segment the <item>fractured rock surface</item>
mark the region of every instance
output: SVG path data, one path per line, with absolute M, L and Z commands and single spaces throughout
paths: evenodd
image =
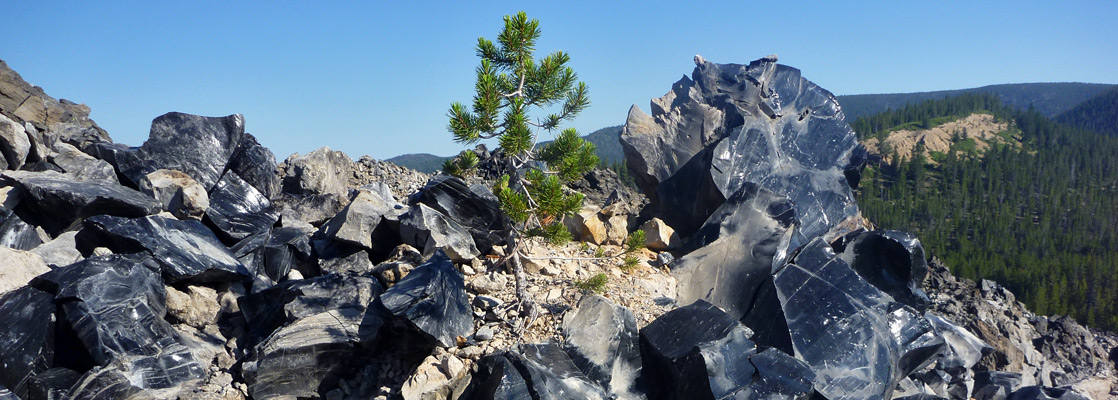
M 696 66 L 691 78 L 683 77 L 666 96 L 651 101 L 652 116 L 633 106 L 620 139 L 629 167 L 641 188 L 657 209 L 657 215 L 684 236 L 690 236 L 724 200 L 748 182 L 790 198 L 800 223 L 795 230 L 793 246 L 825 233 L 841 221 L 858 215 L 851 188 L 842 171 L 857 166 L 861 149 L 832 94 L 800 76 L 799 70 L 776 63 L 775 57 L 766 57 L 746 65 L 710 63 L 696 56 Z
M 134 165 L 117 166 L 136 183 L 141 177 L 152 171 L 160 169 L 169 169 L 181 171 L 189 175 L 209 191 L 222 177 L 228 162 L 244 136 L 244 118 L 240 114 L 223 117 L 208 117 L 172 112 L 158 117 L 152 121 L 149 139 L 136 151 L 137 161 Z
M 50 171 L 43 172 L 5 171 L 2 176 L 18 185 L 22 188 L 23 198 L 19 205 L 27 207 L 28 211 L 46 220 L 45 225 L 56 230 L 61 230 L 79 219 L 103 214 L 125 217 L 139 217 L 157 213 L 162 208 L 157 201 L 135 190 L 112 183 L 104 182 L 88 182 L 76 181 L 63 174 Z
M 439 251 L 434 254 L 428 262 L 417 267 L 383 294 L 380 299 L 387 310 L 398 317 L 406 319 L 424 334 L 429 336 L 440 345 L 444 347 L 454 345 L 458 336 L 466 337 L 472 330 L 472 316 L 463 278 L 446 255 Z
M 93 234 L 99 236 L 116 252 L 129 252 L 144 251 L 154 256 L 162 268 L 163 274 L 169 282 L 190 281 L 226 281 L 252 275 L 217 238 L 214 234 L 200 222 L 191 220 L 181 221 L 158 216 L 130 219 L 104 215 L 87 219 L 86 224 Z

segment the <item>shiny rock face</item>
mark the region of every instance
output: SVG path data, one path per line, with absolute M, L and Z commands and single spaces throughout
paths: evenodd
M 621 140 L 629 167 L 661 217 L 683 235 L 688 236 L 723 202 L 746 183 L 751 183 L 788 198 L 793 202 L 799 224 L 791 243 L 793 248 L 814 237 L 826 234 L 842 221 L 859 215 L 845 171 L 857 168 L 862 150 L 832 94 L 800 76 L 799 70 L 775 63 L 775 57 L 762 58 L 747 65 L 710 63 L 697 56 L 692 78 L 683 77 L 666 96 L 651 101 L 652 116 L 632 107 Z

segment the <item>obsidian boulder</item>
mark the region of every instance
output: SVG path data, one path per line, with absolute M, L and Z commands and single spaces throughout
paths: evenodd
M 237 175 L 267 198 L 271 199 L 280 193 L 281 184 L 274 154 L 267 148 L 260 144 L 252 134 L 246 133 L 228 161 L 227 170 Z
M 611 398 L 603 388 L 597 385 L 581 372 L 563 349 L 556 344 L 547 343 L 543 344 L 527 344 L 521 345 L 510 355 L 519 366 L 523 376 L 537 399 L 543 400 L 588 399 L 606 399 Z
M 469 185 L 457 177 L 446 175 L 438 175 L 409 199 L 412 204 L 421 203 L 438 211 L 468 230 L 478 250 L 486 254 L 493 245 L 503 243 L 507 232 L 507 219 L 501 210 L 497 199 L 488 188 L 482 185 Z
M 510 400 L 533 399 L 532 392 L 529 388 L 528 383 L 513 360 L 518 360 L 517 356 L 506 353 L 500 353 L 483 357 L 478 363 L 478 371 L 472 376 L 470 385 L 463 398 L 474 400 Z
M 267 231 L 275 224 L 279 217 L 271 202 L 266 196 L 250 185 L 233 172 L 226 172 L 209 192 L 210 207 L 205 211 L 205 222 L 216 228 L 214 231 L 220 235 L 226 242 L 231 243 L 241 240 L 253 234 Z
M 392 314 L 407 321 L 426 337 L 443 347 L 455 346 L 458 336 L 465 337 L 473 331 L 473 314 L 465 289 L 464 278 L 444 252 L 438 250 L 428 261 L 412 270 L 408 275 L 384 292 L 380 299 L 384 307 Z
M 707 302 L 700 300 L 690 305 L 669 311 L 650 323 L 639 332 L 643 365 L 643 380 L 650 398 L 661 399 L 720 398 L 738 392 L 752 383 L 756 370 L 748 360 L 756 351 L 756 346 L 748 337 L 753 333 L 738 321 L 721 310 Z
M 252 277 L 251 272 L 241 264 L 205 225 L 198 221 L 190 220 L 183 221 L 159 216 L 151 216 L 133 219 L 109 216 L 96 216 L 86 220 L 85 227 L 90 231 L 84 235 L 87 241 L 83 246 L 89 248 L 102 245 L 109 247 L 116 253 L 126 253 L 145 252 L 155 257 L 162 269 L 163 275 L 169 283 L 186 282 L 204 282 L 237 280 Z
M 936 334 L 931 324 L 913 309 L 897 302 L 864 280 L 836 255 L 828 243 L 815 239 L 802 248 L 783 268 L 773 275 L 772 289 L 778 302 L 767 302 L 750 310 L 752 321 L 783 319 L 789 333 L 788 338 L 797 358 L 806 362 L 816 374 L 814 389 L 829 399 L 874 399 L 889 398 L 897 383 L 912 372 L 932 362 L 944 347 L 944 339 Z
M 403 214 L 399 220 L 399 229 L 400 237 L 404 244 L 408 244 L 418 249 L 425 255 L 430 255 L 438 250 L 443 252 L 456 262 L 467 262 L 480 254 L 469 231 L 457 222 L 438 211 L 422 203 L 412 205 L 407 213 Z
M 814 237 L 824 234 L 858 213 L 848 176 L 855 177 L 864 157 L 852 130 L 845 122 L 841 108 L 831 93 L 800 76 L 799 70 L 776 63 L 776 57 L 766 57 L 746 65 L 713 63 L 696 56 L 694 73 L 676 83 L 668 94 L 651 102 L 651 115 L 644 114 L 637 106 L 632 107 L 620 139 L 629 168 L 638 184 L 651 201 L 653 212 L 684 236 L 690 236 L 713 211 L 745 183 L 752 183 L 791 199 L 799 222 L 790 241 L 792 249 Z
M 255 293 L 240 297 L 238 303 L 252 336 L 259 340 L 265 338 L 278 328 L 285 325 L 309 316 L 343 308 L 365 309 L 385 290 L 377 280 L 369 277 L 331 274 L 309 279 L 288 281 Z
M 138 217 L 154 214 L 161 210 L 160 204 L 154 199 L 135 190 L 114 183 L 93 181 L 85 182 L 74 180 L 63 174 L 51 172 L 5 171 L 3 175 L 3 179 L 16 184 L 23 189 L 23 199 L 17 209 L 23 208 L 27 211 L 20 214 L 24 217 L 35 219 L 26 221 L 42 227 L 53 233 L 57 233 L 71 226 L 80 219 L 102 214 L 126 217 Z
M 923 281 L 927 274 L 928 270 L 924 251 L 920 242 L 914 235 L 899 231 L 872 231 L 853 234 L 853 238 L 845 238 L 845 248 L 840 257 L 856 271 L 865 280 L 898 301 L 922 312 L 926 309 L 930 301 L 921 288 Z
M 594 295 L 585 295 L 578 303 L 576 308 L 568 312 L 563 321 L 563 329 L 565 349 L 573 363 L 586 377 L 611 393 L 620 397 L 631 397 L 636 389 L 635 385 L 642 366 L 638 332 L 635 318 L 630 310 L 612 303 L 606 298 Z
M 34 227 L 26 222 L 11 210 L 0 207 L 0 245 L 20 250 L 29 250 L 42 244 L 42 240 L 36 232 Z
M 337 386 L 339 380 L 348 374 L 363 358 L 359 350 L 359 327 L 365 310 L 351 307 L 344 307 L 330 310 L 302 318 L 275 331 L 263 342 L 256 346 L 254 354 L 244 364 L 243 375 L 253 398 L 274 398 L 282 396 L 295 396 L 301 398 L 318 398 Z
M 722 308 L 734 318 L 741 319 L 752 307 L 757 298 L 751 295 L 771 276 L 775 264 L 785 251 L 787 237 L 795 222 L 795 211 L 787 198 L 752 184 L 745 184 L 717 210 L 691 239 L 687 247 L 692 250 L 673 265 L 672 274 L 678 281 L 678 300 L 685 305 L 701 299 Z
M 191 343 L 183 341 L 164 317 L 166 313 L 165 294 L 157 262 L 148 255 L 113 255 L 90 258 L 63 268 L 49 278 L 58 285 L 56 300 L 61 306 L 67 324 L 73 329 L 95 363 L 102 366 L 114 363 L 128 381 L 143 389 L 164 389 L 205 377 L 205 369 L 193 356 L 190 350 Z
M 157 169 L 169 169 L 181 171 L 189 175 L 208 190 L 214 187 L 222 176 L 230 159 L 241 143 L 244 136 L 244 118 L 240 114 L 223 117 L 206 117 L 175 112 L 171 112 L 153 119 L 148 140 L 136 152 L 135 157 L 128 157 L 126 164 L 121 157 L 117 157 L 118 169 L 131 179 L 133 183 L 138 183 L 141 177 Z
M 55 355 L 54 337 L 55 325 L 55 313 L 54 296 L 30 286 L 24 286 L 0 297 L 0 340 L 0 383 L 22 398 L 27 398 L 33 377 L 53 366 Z

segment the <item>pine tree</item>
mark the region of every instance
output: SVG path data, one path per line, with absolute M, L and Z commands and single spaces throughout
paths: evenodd
M 539 60 L 534 59 L 535 45 L 541 34 L 538 19 L 528 19 L 524 11 L 514 15 L 504 17 L 504 26 L 495 43 L 483 37 L 478 39 L 476 51 L 481 60 L 476 70 L 476 90 L 471 108 L 457 101 L 450 107 L 448 128 L 457 143 L 472 144 L 484 139 L 496 139 L 507 160 L 504 171 L 493 190 L 503 210 L 514 223 L 507 240 L 508 258 L 517 277 L 517 292 L 522 308 L 530 304 L 523 290 L 526 282 L 520 260 L 519 239 L 527 235 L 543 236 L 553 243 L 569 240 L 570 234 L 562 224 L 563 217 L 579 211 L 583 196 L 566 188 L 563 183 L 578 179 L 599 163 L 594 145 L 583 140 L 575 129 L 563 129 L 550 145 L 538 149 L 536 145 L 541 130 L 552 134 L 564 122 L 572 119 L 589 105 L 587 84 L 578 81 L 576 73 L 567 64 L 571 58 L 559 50 Z M 478 161 L 467 151 L 444 165 L 444 172 L 459 175 L 467 174 Z M 529 112 L 556 111 L 541 118 L 531 119 Z

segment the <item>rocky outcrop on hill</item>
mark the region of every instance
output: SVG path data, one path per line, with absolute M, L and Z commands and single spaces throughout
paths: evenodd
M 510 270 L 503 263 L 507 222 L 488 186 L 447 176 L 431 177 L 364 157 L 355 162 L 343 153 L 324 148 L 279 164 L 244 128 L 240 115 L 216 118 L 173 113 L 155 119 L 151 138 L 139 149 L 98 139 L 38 141 L 36 125 L 13 113 L 0 146 L 7 168 L 0 176 L 0 243 L 7 262 L 0 273 L 0 398 L 408 399 L 576 398 L 664 399 L 705 398 L 834 399 L 1104 398 L 1113 394 L 1116 337 L 1084 328 L 1068 318 L 1035 316 L 996 283 L 960 281 L 927 257 L 916 238 L 899 231 L 866 231 L 851 196 L 862 154 L 831 95 L 769 57 L 747 65 L 709 63 L 699 57 L 693 78 L 681 81 L 650 118 L 633 112 L 626 130 L 630 163 L 650 194 L 650 211 L 609 172 L 594 172 L 574 187 L 591 192 L 586 210 L 566 223 L 583 241 L 556 247 L 532 238 L 520 242 L 531 307 L 520 302 Z M 626 253 L 619 245 L 629 232 L 643 226 L 650 249 Z M 499 166 L 499 151 L 485 160 Z
M 889 163 L 894 163 L 898 160 L 888 159 L 889 154 L 883 154 L 885 148 L 905 159 L 913 157 L 918 143 L 922 143 L 924 147 L 923 156 L 932 163 L 936 163 L 935 159 L 931 156 L 933 152 L 946 153 L 953 151 L 952 146 L 959 141 L 972 140 L 976 153 L 983 153 L 993 145 L 999 143 L 1005 143 L 1015 146 L 1020 146 L 1019 138 L 1014 138 L 1010 129 L 1011 125 L 1004 121 L 997 121 L 992 114 L 975 113 L 954 121 L 950 121 L 928 129 L 909 130 L 905 129 L 889 132 L 883 143 L 877 138 L 870 138 L 863 142 L 871 156 L 878 157 Z
M 990 346 L 992 350 L 977 362 L 976 369 L 1002 372 L 1023 386 L 1073 386 L 1094 398 L 1109 398 L 1111 392 L 1118 389 L 1115 366 L 1118 361 L 1118 335 L 1086 328 L 1067 316 L 1038 316 L 1028 310 L 1005 288 L 987 279 L 977 282 L 954 277 L 945 266 L 934 259 L 929 266 L 929 276 L 925 284 L 931 300 L 930 311 L 956 323 Z
M 30 85 L 4 62 L 0 59 L 0 114 L 11 121 L 19 121 L 36 149 L 52 145 L 59 140 L 82 149 L 86 143 L 110 140 L 108 134 L 89 118 L 90 110 L 88 106 L 63 99 L 57 100 L 46 94 L 42 88 Z M 40 158 L 47 154 L 37 153 Z

